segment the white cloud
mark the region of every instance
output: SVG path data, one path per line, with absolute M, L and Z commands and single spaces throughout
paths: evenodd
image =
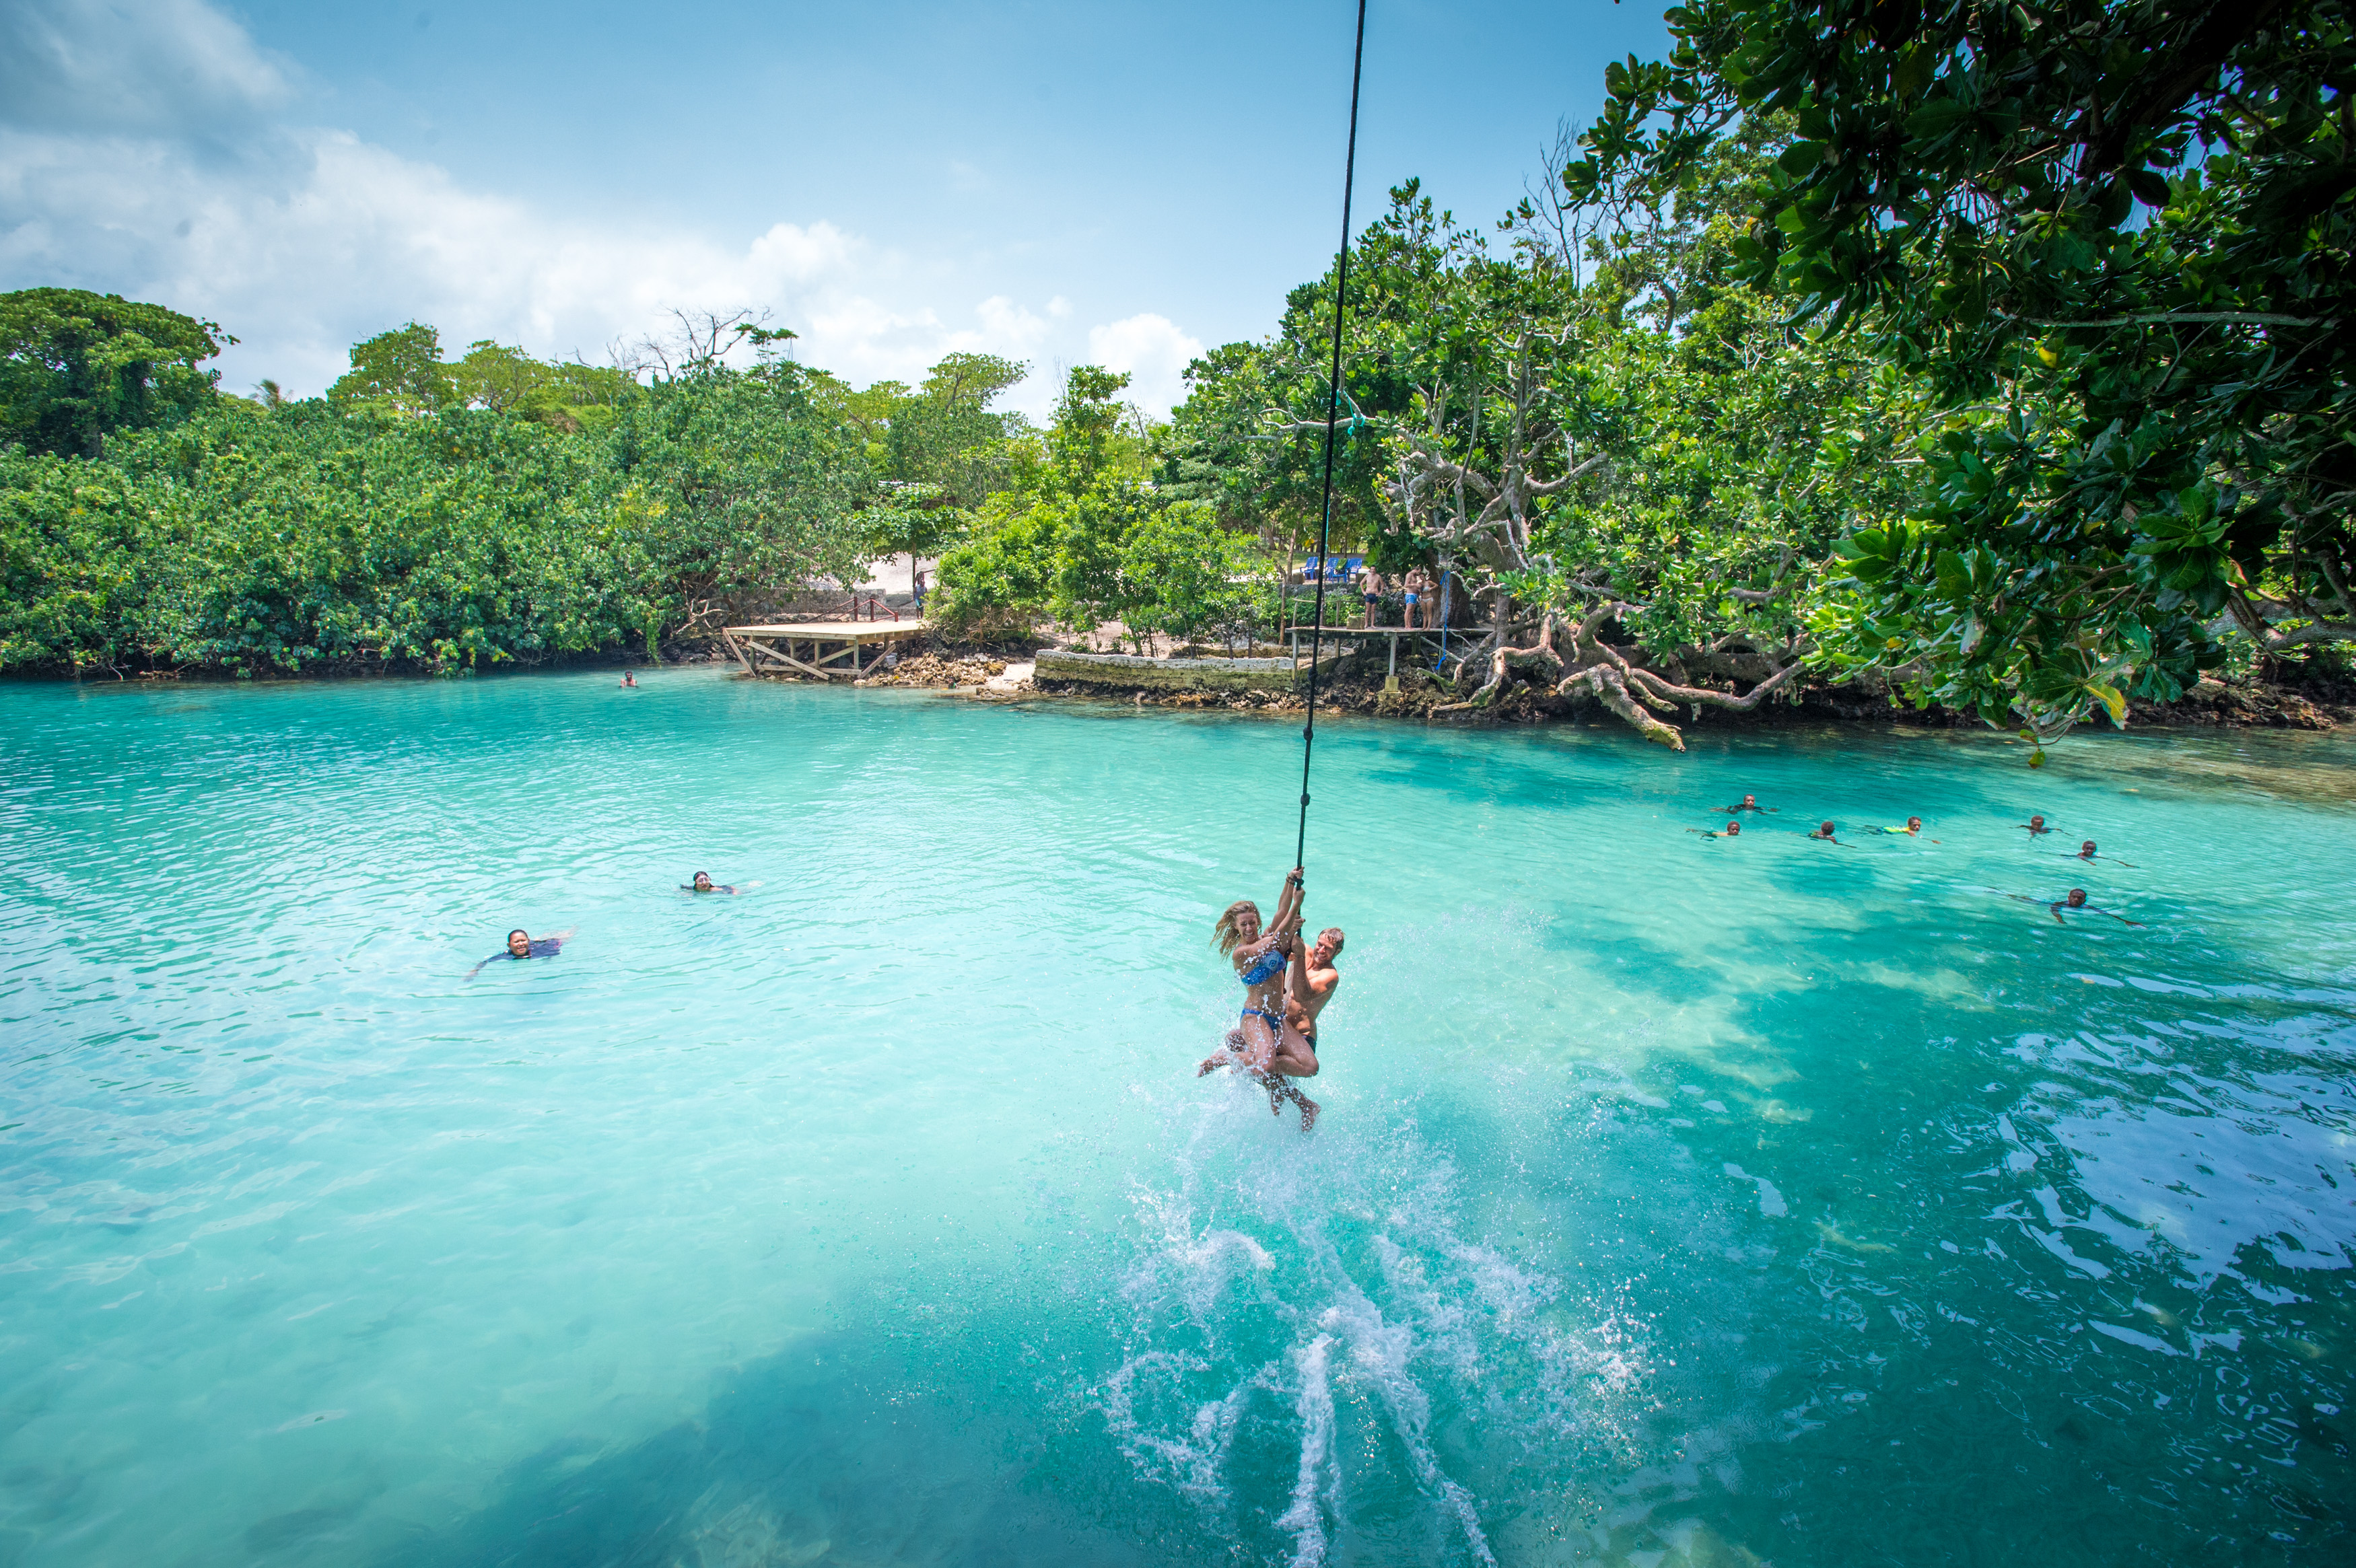
M 0 131 L 0 275 L 12 286 L 51 282 L 127 293 L 218 320 L 243 341 L 221 361 L 233 387 L 269 374 L 300 393 L 319 390 L 346 367 L 349 344 L 410 318 L 437 325 L 449 349 L 482 336 L 519 343 L 536 354 L 598 357 L 607 343 L 659 328 L 668 308 L 769 307 L 801 335 L 798 357 L 862 382 L 885 376 L 912 380 L 942 354 L 962 347 L 1030 358 L 1047 332 L 1044 319 L 1003 295 L 983 300 L 967 322 L 884 303 L 863 284 L 893 281 L 900 261 L 830 223 L 776 223 L 738 248 L 693 233 L 578 223 L 459 185 L 444 171 L 338 133 L 272 133 L 269 155 L 220 166 L 169 140 Z
M 1047 322 L 1005 296 L 998 295 L 984 300 L 977 309 L 984 328 L 996 342 L 1014 346 L 1003 351 L 1020 357 L 1037 347 L 1045 338 L 1049 330 Z
M 238 24 L 198 0 L 5 0 L 0 6 L 0 122 L 45 129 L 77 129 L 113 134 L 172 132 L 191 134 L 234 130 L 291 97 L 289 70 L 259 49 Z
M 1111 370 L 1130 372 L 1131 379 L 1128 398 L 1156 417 L 1163 415 L 1186 395 L 1183 377 L 1187 363 L 1203 354 L 1205 347 L 1162 315 L 1146 313 L 1089 328 L 1088 340 L 1091 361 Z
M 606 345 L 662 328 L 669 309 L 767 308 L 799 334 L 796 357 L 862 384 L 882 377 L 914 381 L 944 353 L 969 349 L 1045 364 L 1078 358 L 1073 304 L 1053 293 L 1040 312 L 1002 292 L 947 315 L 918 296 L 959 287 L 960 258 L 900 256 L 830 222 L 782 223 L 737 238 L 564 215 L 459 183 L 444 170 L 337 131 L 284 124 L 275 118 L 295 94 L 297 70 L 261 51 L 238 24 L 197 0 L 0 0 L 0 289 L 51 283 L 122 293 L 214 319 L 241 340 L 221 358 L 225 385 L 238 390 L 268 375 L 297 395 L 318 392 L 347 367 L 350 344 L 412 318 L 439 327 L 447 352 L 487 336 L 545 356 L 602 357 Z M 1088 358 L 1132 373 L 1134 400 L 1160 414 L 1183 392 L 1178 372 L 1202 347 L 1162 316 L 1147 313 L 1088 330 Z M 1039 374 L 1012 396 L 1010 405 L 1044 415 L 1054 378 Z

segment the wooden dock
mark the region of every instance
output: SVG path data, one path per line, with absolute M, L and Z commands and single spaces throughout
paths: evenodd
M 874 647 L 924 635 L 929 624 L 921 618 L 893 622 L 854 622 L 738 625 L 722 628 L 723 640 L 749 675 L 787 674 L 828 680 L 858 678 L 875 665 Z
M 1338 646 L 1344 639 L 1388 639 L 1387 677 L 1396 680 L 1400 639 L 1408 639 L 1410 659 L 1428 649 L 1439 653 L 1443 645 L 1443 633 L 1441 628 L 1408 628 L 1393 626 L 1349 627 L 1327 624 L 1322 628 L 1322 639 Z M 1287 628 L 1296 662 L 1300 656 L 1301 645 L 1312 640 L 1312 628 L 1305 624 Z

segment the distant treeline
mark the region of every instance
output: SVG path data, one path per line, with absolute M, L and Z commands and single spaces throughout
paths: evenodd
M 224 394 L 205 364 L 229 341 L 219 326 L 155 305 L 58 288 L 0 295 L 0 670 L 211 669 L 249 675 L 383 667 L 455 672 L 701 637 L 745 603 L 858 580 L 880 556 L 950 550 L 939 608 L 973 630 L 1026 631 L 1040 614 L 1195 633 L 1246 618 L 1268 595 L 1248 582 L 1258 558 L 1199 506 L 1174 505 L 1144 483 L 1146 422 L 1114 400 L 1127 379 L 1086 367 L 1072 375 L 1053 429 L 989 408 L 1027 368 L 987 355 L 949 355 L 916 388 L 885 381 L 862 390 L 783 357 L 783 339 L 745 315 L 685 319 L 676 339 L 645 345 L 648 366 L 552 364 L 487 341 L 445 363 L 434 328 L 412 322 L 355 347 L 351 369 L 321 399 L 289 401 L 268 381 L 251 399 Z M 724 362 L 743 339 L 757 351 L 750 368 Z

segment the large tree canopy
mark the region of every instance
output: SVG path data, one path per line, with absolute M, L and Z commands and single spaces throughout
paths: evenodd
M 2356 636 L 2356 566 L 2348 274 L 2356 229 L 2356 35 L 2344 5 L 2299 0 L 2065 0 L 2032 6 L 1880 0 L 1706 0 L 1667 13 L 1678 45 L 1668 61 L 1611 67 L 1609 106 L 1564 177 L 1574 200 L 1633 176 L 1656 193 L 1683 188 L 1729 129 L 1765 116 L 1794 130 L 1732 250 L 1740 275 L 1788 301 L 1792 321 L 1852 336 L 1921 388 L 1934 417 L 1921 428 L 1924 478 L 1903 517 L 1860 517 L 1842 551 L 1849 592 L 1824 605 L 1825 654 L 1844 667 L 1888 670 L 1942 699 L 2057 733 L 2099 705 L 2120 717 L 2126 693 L 2173 698 L 2236 630 L 2269 653 Z
M 229 342 L 218 325 L 156 305 L 73 289 L 43 287 L 0 294 L 0 444 L 15 443 L 35 452 L 99 456 L 108 432 L 172 422 L 211 402 L 219 373 L 198 368 Z
M 1465 709 L 1496 709 L 1533 685 L 1560 699 L 1600 702 L 1664 745 L 1683 743 L 1668 715 L 1707 708 L 1747 709 L 1793 690 L 1815 645 L 1804 622 L 1813 561 L 1827 555 L 1851 507 L 1895 504 L 1900 478 L 1865 433 L 1888 425 L 1895 396 L 1881 368 L 1847 347 L 1813 342 L 1783 325 L 1774 299 L 1730 275 L 1731 213 L 1765 176 L 1761 146 L 1735 141 L 1665 200 L 1616 191 L 1612 210 L 1558 226 L 1524 213 L 1502 257 L 1408 184 L 1356 243 L 1345 342 L 1342 513 L 1382 566 L 1430 562 L 1483 606 L 1488 636 L 1466 661 Z M 1194 364 L 1165 468 L 1182 484 L 1205 469 L 1229 475 L 1215 491 L 1228 506 L 1312 518 L 1327 394 L 1318 340 L 1330 328 L 1333 275 L 1296 293 L 1273 341 L 1228 347 Z
M 1027 363 L 960 350 L 940 359 L 914 391 L 898 381 L 881 381 L 856 394 L 836 383 L 840 403 L 865 432 L 867 455 L 886 479 L 885 496 L 869 515 L 869 530 L 879 553 L 915 557 L 937 554 L 966 535 L 974 508 L 1012 483 L 1013 442 L 1027 427 L 1021 415 L 991 411 L 990 404 L 1029 375 Z
M 1182 641 L 1245 635 L 1267 623 L 1274 601 L 1272 567 L 1249 535 L 1224 527 L 1212 505 L 1160 491 L 1146 478 L 1151 456 L 1134 411 L 1119 401 L 1130 379 L 1097 366 L 1071 369 L 1043 438 L 1019 439 L 1008 453 L 1011 485 L 981 505 L 970 540 L 942 557 L 939 612 L 950 624 L 986 632 L 1028 626 L 1042 615 L 1083 630 L 1118 620 L 1134 639 L 1162 633 Z
M 548 364 L 484 343 L 454 368 L 441 363 L 434 329 L 413 324 L 361 345 L 337 400 L 255 403 L 212 393 L 168 428 L 122 431 L 99 460 L 0 444 L 0 667 L 210 668 L 258 673 L 385 663 L 454 671 L 698 635 L 741 606 L 814 581 L 858 574 L 868 546 L 860 519 L 877 491 L 857 434 L 808 370 L 773 357 L 737 371 L 705 355 L 649 387 L 597 368 Z
M 328 388 L 327 400 L 340 407 L 371 408 L 402 414 L 426 414 L 461 401 L 452 368 L 443 362 L 439 334 L 434 327 L 412 321 L 359 343 L 349 351 L 351 368 Z

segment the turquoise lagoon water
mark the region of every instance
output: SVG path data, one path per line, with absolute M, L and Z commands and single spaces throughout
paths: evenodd
M 2333 739 L 2073 739 L 2039 773 L 1991 736 L 1750 733 L 1668 756 L 1611 727 L 1468 734 L 1336 721 L 1320 734 L 1309 912 L 1350 932 L 1310 1137 L 1237 1083 L 1193 1077 L 1237 996 L 1205 935 L 1230 899 L 1272 899 L 1291 848 L 1298 732 L 1280 723 L 744 684 L 677 672 L 622 693 L 607 675 L 294 688 L 0 688 L 0 1565 L 204 1564 L 1637 1563 L 2329 1563 L 2355 1553 L 2350 1360 L 2356 1304 L 2356 748 Z M 559 959 L 465 973 L 514 926 L 580 929 Z M 1745 790 L 1783 808 L 1733 843 L 1686 833 Z M 2143 927 L 2030 907 L 2078 883 Z M 698 868 L 755 891 L 696 901 L 673 891 Z M 1934 843 L 1858 834 L 1917 812 Z M 1841 821 L 1852 848 L 1803 839 L 1817 816 Z M 2133 867 L 2062 858 L 2086 836 Z

